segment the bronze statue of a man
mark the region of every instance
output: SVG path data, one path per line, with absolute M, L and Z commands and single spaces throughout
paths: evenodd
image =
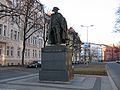
M 53 45 L 58 44 L 65 44 L 67 39 L 68 39 L 67 28 L 67 23 L 65 18 L 59 13 L 58 12 L 59 8 L 58 7 L 54 7 L 52 11 L 54 12 L 51 16 L 50 25 L 48 31 L 48 44 L 55 44 Z

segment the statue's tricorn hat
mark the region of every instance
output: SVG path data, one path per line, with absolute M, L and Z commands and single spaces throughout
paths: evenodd
M 60 9 L 57 7 L 53 7 L 53 10 L 51 11 L 58 11 Z

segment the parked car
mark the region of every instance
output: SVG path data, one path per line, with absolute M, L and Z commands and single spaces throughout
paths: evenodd
M 120 64 L 120 61 L 116 61 L 116 63 Z
M 29 68 L 35 67 L 33 68 L 41 67 L 41 61 L 34 61 L 27 65 L 28 69 Z

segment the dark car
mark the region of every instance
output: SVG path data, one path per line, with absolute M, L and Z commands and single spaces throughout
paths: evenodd
M 26 66 L 30 68 L 35 67 L 33 68 L 41 67 L 41 61 L 35 61 L 31 62 L 31 63 Z
M 116 61 L 116 63 L 120 64 L 120 61 Z

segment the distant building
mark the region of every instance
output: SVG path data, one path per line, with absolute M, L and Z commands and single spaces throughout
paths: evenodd
M 120 60 L 120 49 L 119 45 L 115 46 L 116 45 L 110 45 L 100 44 L 90 43 L 90 53 L 91 61 L 113 61 Z M 85 48 L 83 44 L 83 49 L 82 54 L 83 58 L 85 54 L 84 49 Z
M 102 55 L 103 57 L 102 52 L 102 46 L 100 44 L 96 44 L 92 43 L 90 45 L 90 49 L 91 61 L 102 61 L 103 60 Z
M 90 43 L 90 47 L 91 57 L 92 61 L 115 61 L 120 59 L 120 53 L 119 50 L 120 52 L 120 48 L 117 47 L 119 46 L 110 45 L 100 44 Z
M 104 54 L 104 60 L 107 61 L 113 61 L 120 60 L 120 50 L 119 46 L 110 45 L 106 45 L 104 48 L 104 52 L 103 50 Z

